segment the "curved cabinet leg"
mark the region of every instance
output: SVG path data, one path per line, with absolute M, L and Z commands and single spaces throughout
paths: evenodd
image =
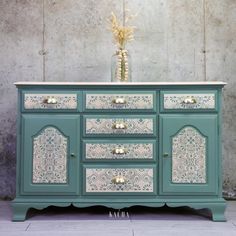
M 166 203 L 167 206 L 172 207 L 176 207 L 187 206 L 193 208 L 197 210 L 198 209 L 202 209 L 206 208 L 210 210 L 211 210 L 212 214 L 212 220 L 218 222 L 222 222 L 226 221 L 224 214 L 226 207 L 226 202 L 222 199 L 223 200 L 219 202 L 215 201 L 217 202 L 201 203 L 196 203 L 192 202 L 186 203 Z
M 24 221 L 26 217 L 27 212 L 30 207 L 26 204 L 22 203 L 12 203 L 13 215 L 13 219 L 11 220 L 16 221 Z
M 24 221 L 26 217 L 27 212 L 29 208 L 33 208 L 36 209 L 41 210 L 49 206 L 54 206 L 63 207 L 67 207 L 71 205 L 71 202 L 57 203 L 53 202 L 37 203 L 25 203 L 13 202 L 12 205 L 13 213 L 13 217 L 12 221 Z
M 210 204 L 212 205 L 208 208 L 211 210 L 212 214 L 212 220 L 218 222 L 225 222 L 226 220 L 224 213 L 226 208 L 226 204 L 224 203 L 220 203 L 222 204 Z

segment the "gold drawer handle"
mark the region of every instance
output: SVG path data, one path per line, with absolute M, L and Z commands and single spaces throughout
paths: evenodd
M 196 104 L 197 102 L 197 100 L 193 97 L 188 97 L 184 99 L 183 104 Z
M 116 98 L 112 100 L 112 103 L 117 105 L 122 104 L 126 104 L 126 100 L 123 98 Z
M 127 182 L 124 177 L 120 176 L 117 176 L 113 178 L 112 181 L 113 184 L 125 184 Z
M 127 154 L 128 152 L 126 149 L 122 148 L 116 148 L 112 150 L 112 154 L 115 155 L 115 154 L 120 155 Z
M 112 129 L 121 130 L 127 129 L 127 125 L 123 123 L 114 123 L 112 127 Z
M 46 98 L 43 100 L 43 103 L 48 104 L 57 104 L 57 102 L 56 98 L 50 97 Z

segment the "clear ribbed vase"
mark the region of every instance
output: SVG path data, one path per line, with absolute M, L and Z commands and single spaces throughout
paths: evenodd
M 112 56 L 111 63 L 111 81 L 114 82 L 131 82 L 131 58 L 128 51 L 125 49 L 120 49 L 116 51 L 116 53 Z

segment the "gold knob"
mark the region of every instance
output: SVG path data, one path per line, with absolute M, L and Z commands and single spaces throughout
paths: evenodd
M 116 155 L 115 154 L 121 155 L 126 154 L 127 154 L 128 151 L 126 149 L 122 148 L 116 148 L 112 150 L 112 154 Z
M 163 157 L 169 157 L 169 154 L 167 153 L 163 153 Z
M 126 104 L 126 100 L 123 98 L 116 98 L 112 100 L 113 105 L 114 104 L 118 104 L 116 105 L 121 104 Z
M 70 155 L 73 159 L 74 158 L 76 157 L 75 153 L 71 153 Z
M 43 103 L 50 104 L 57 104 L 57 102 L 56 98 L 50 97 L 46 98 L 43 100 Z
M 196 104 L 197 102 L 197 100 L 192 96 L 190 97 L 188 97 L 184 99 L 183 103 L 186 104 Z
M 127 129 L 127 125 L 123 123 L 114 123 L 112 127 L 112 129 L 118 129 L 116 130 L 122 129 L 120 130 L 124 129 Z
M 125 184 L 126 182 L 125 178 L 121 176 L 117 176 L 113 178 L 112 181 L 113 184 Z

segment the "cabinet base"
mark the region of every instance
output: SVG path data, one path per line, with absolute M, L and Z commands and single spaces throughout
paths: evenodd
M 27 211 L 31 208 L 38 209 L 36 210 L 41 210 L 50 206 L 67 207 L 71 205 L 71 203 L 52 203 L 54 202 L 48 203 L 25 203 L 19 202 L 21 203 L 15 202 L 13 202 L 12 205 L 13 212 L 13 216 L 12 221 L 25 221 L 26 219 Z
M 187 206 L 196 209 L 196 210 L 201 209 L 208 209 L 211 211 L 212 215 L 212 220 L 216 222 L 225 222 L 226 220 L 224 213 L 226 208 L 226 202 L 224 201 L 220 202 L 218 202 L 216 203 L 212 202 L 208 203 L 189 203 L 185 204 L 181 203 L 167 203 L 166 205 L 170 207 L 176 207 Z
M 13 217 L 12 221 L 25 221 L 27 213 L 27 211 L 31 208 L 41 210 L 50 206 L 66 207 L 72 205 L 76 207 L 85 207 L 98 206 L 103 206 L 115 209 L 119 209 L 126 208 L 133 206 L 161 207 L 165 205 L 166 205 L 170 207 L 176 207 L 187 206 L 196 209 L 203 209 L 207 208 L 211 210 L 212 214 L 212 220 L 216 222 L 225 222 L 226 220 L 224 214 L 226 206 L 226 202 L 224 200 L 220 202 L 210 202 L 204 203 L 190 202 L 186 203 L 180 202 L 162 202 L 140 203 L 108 203 L 110 202 L 105 203 L 100 202 L 88 203 L 83 202 L 79 203 L 67 202 L 61 203 L 49 202 L 41 203 L 31 202 L 27 203 L 19 202 L 13 202 L 12 205 L 13 213 Z

